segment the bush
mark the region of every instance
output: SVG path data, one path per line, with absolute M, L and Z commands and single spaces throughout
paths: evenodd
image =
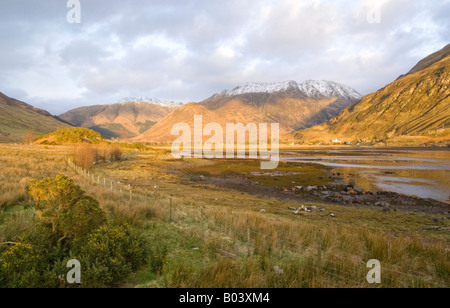
M 117 161 L 121 159 L 123 154 L 122 150 L 118 146 L 103 145 L 99 145 L 95 146 L 88 144 L 81 144 L 76 147 L 74 151 L 74 163 L 86 170 L 96 163 L 107 161 Z
M 44 139 L 55 139 L 58 144 L 73 143 L 81 143 L 86 142 L 91 143 L 95 143 L 97 144 L 103 142 L 103 137 L 98 133 L 90 129 L 78 127 L 72 127 L 70 128 L 64 128 L 43 136 L 36 138 L 37 141 Z
M 104 212 L 100 207 L 98 201 L 89 196 L 83 197 L 68 210 L 62 213 L 60 219 L 60 227 L 66 237 L 73 239 L 83 237 L 99 226 L 106 224 L 106 216 Z
M 118 160 L 122 159 L 123 154 L 121 149 L 115 146 L 111 148 L 110 156 L 110 160 L 113 161 L 118 161 Z
M 98 201 L 91 197 L 85 196 L 85 192 L 81 188 L 75 184 L 73 180 L 62 174 L 54 178 L 47 178 L 40 181 L 32 180 L 29 184 L 29 191 L 36 204 L 39 218 L 43 221 L 51 224 L 53 233 L 57 234 L 61 239 L 74 239 L 85 236 L 102 225 L 106 223 L 106 215 L 99 205 Z
M 47 221 L 53 224 L 54 226 L 53 230 L 55 231 L 57 223 L 56 219 L 58 218 L 58 212 L 68 208 L 79 200 L 84 195 L 84 191 L 78 186 L 74 184 L 73 180 L 62 174 L 61 174 L 54 178 L 46 178 L 42 180 L 31 180 L 29 183 L 29 192 L 35 203 L 39 218 L 43 221 Z
M 106 226 L 106 215 L 100 208 L 98 201 L 89 196 L 68 177 L 62 174 L 54 178 L 47 178 L 40 181 L 30 181 L 29 188 L 30 193 L 36 204 L 40 221 L 35 224 L 31 230 L 15 239 L 16 245 L 10 247 L 0 255 L 0 287 L 20 288 L 27 287 L 79 287 L 67 284 L 65 277 L 68 271 L 66 267 L 68 259 L 78 259 L 82 265 L 82 287 L 96 287 L 115 286 L 125 280 L 130 274 L 146 261 L 145 239 L 127 225 L 118 227 Z
M 82 264 L 84 281 L 84 286 L 109 286 L 117 284 L 125 280 L 133 270 L 135 270 L 144 263 L 147 255 L 144 248 L 145 242 L 141 236 L 133 232 L 128 225 L 118 227 L 112 227 L 104 226 L 89 235 L 86 239 L 78 241 L 76 245 L 75 254 L 79 255 L 79 259 Z
M 168 251 L 167 246 L 158 246 L 154 249 L 151 249 L 150 253 L 150 265 L 151 269 L 155 274 L 160 275 L 164 272 L 168 264 L 167 257 Z
M 11 288 L 32 287 L 38 287 L 40 282 L 41 273 L 39 269 L 41 266 L 40 254 L 32 248 L 32 246 L 28 244 L 18 243 L 3 254 L 3 260 L 1 267 L 2 275 L 6 286 Z
M 98 158 L 97 156 L 97 152 L 92 145 L 86 144 L 77 145 L 74 151 L 74 163 L 86 170 L 87 170 L 96 162 Z

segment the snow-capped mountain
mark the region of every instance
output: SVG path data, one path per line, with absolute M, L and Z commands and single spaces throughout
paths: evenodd
M 232 96 L 250 93 L 272 93 L 290 90 L 297 90 L 307 97 L 311 98 L 334 97 L 339 97 L 351 100 L 359 100 L 363 97 L 357 91 L 348 86 L 330 81 L 309 80 L 302 83 L 299 83 L 295 81 L 289 81 L 270 83 L 248 83 L 237 87 L 232 90 L 226 90 L 219 94 L 221 96 Z
M 117 103 L 123 104 L 131 102 L 134 103 L 141 103 L 141 102 L 145 103 L 149 103 L 157 105 L 164 107 L 178 107 L 183 105 L 184 104 L 180 102 L 166 101 L 162 101 L 158 99 L 146 97 L 126 97 L 128 98 L 124 98 Z

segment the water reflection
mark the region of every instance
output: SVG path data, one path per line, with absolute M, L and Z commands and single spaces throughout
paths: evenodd
M 408 195 L 434 199 L 444 202 L 450 203 L 450 151 L 435 150 L 370 149 L 340 149 L 338 150 L 328 150 L 292 151 L 283 153 L 283 160 L 304 163 L 315 163 L 331 167 L 333 173 L 339 175 L 341 184 L 351 184 L 361 189 L 374 191 L 379 190 L 392 191 Z

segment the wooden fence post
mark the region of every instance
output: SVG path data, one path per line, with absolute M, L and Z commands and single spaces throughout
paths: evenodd
M 251 255 L 251 232 L 249 224 L 247 223 L 247 252 L 249 258 Z
M 172 221 L 172 198 L 170 198 L 170 201 L 169 208 L 170 206 L 169 219 L 170 224 Z

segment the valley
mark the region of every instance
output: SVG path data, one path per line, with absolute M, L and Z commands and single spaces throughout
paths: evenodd
M 60 278 L 65 275 L 67 261 L 78 259 L 84 271 L 82 287 L 151 288 L 449 288 L 450 200 L 450 56 L 448 46 L 419 62 L 411 71 L 379 90 L 363 96 L 349 86 L 333 81 L 317 80 L 244 83 L 196 102 L 178 103 L 150 98 L 126 98 L 116 103 L 78 107 L 57 116 L 0 93 L 0 287 L 16 288 L 31 287 L 65 288 L 80 287 Z M 369 260 L 380 262 L 383 274 L 380 283 L 372 284 L 367 278 Z
M 38 179 L 63 173 L 75 179 L 76 183 L 97 199 L 110 218 L 117 223 L 126 223 L 141 231 L 158 258 L 163 258 L 167 264 L 160 270 L 149 264 L 142 267 L 117 286 L 136 287 L 357 287 L 374 287 L 365 281 L 367 260 L 375 257 L 381 261 L 384 267 L 382 287 L 447 287 L 449 226 L 448 209 L 441 204 L 418 200 L 413 206 L 397 204 L 392 200 L 404 201 L 409 199 L 389 197 L 393 207 L 388 211 L 376 204 L 363 205 L 327 200 L 314 195 L 318 190 L 291 192 L 281 191 L 280 187 L 295 181 L 295 185 L 322 185 L 334 189 L 329 180 L 330 168 L 316 164 L 282 163 L 277 171 L 284 176 L 261 175 L 256 161 L 212 161 L 197 159 L 174 160 L 165 149 L 126 150 L 120 161 L 99 163 L 91 168 L 88 176 L 66 162 L 73 156 L 71 146 L 24 146 L 0 145 L 1 183 L 0 242 L 11 241 L 34 223 L 36 217 L 32 202 L 26 192 L 28 178 Z M 285 274 L 279 277 L 273 267 L 281 268 Z M 346 185 L 334 188 L 345 190 Z M 382 198 L 376 202 L 388 202 Z

